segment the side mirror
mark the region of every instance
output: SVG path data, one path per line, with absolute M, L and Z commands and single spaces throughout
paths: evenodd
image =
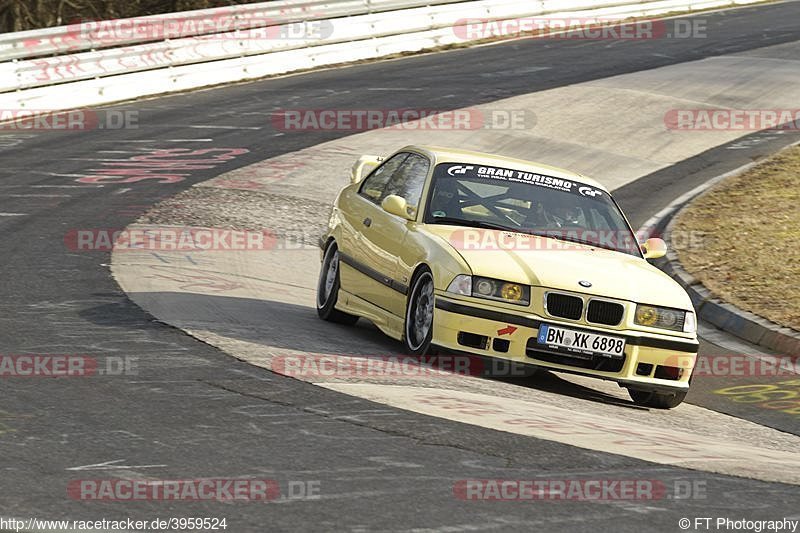
M 645 259 L 656 259 L 665 256 L 667 251 L 667 245 L 661 238 L 650 238 L 640 246 L 644 254 Z
M 407 220 L 413 220 L 415 216 L 409 214 L 406 200 L 400 196 L 394 195 L 388 195 L 382 202 L 381 206 L 386 212 L 403 218 Z
M 356 162 L 351 169 L 350 184 L 358 183 L 360 181 L 379 165 L 385 158 L 379 156 L 363 155 Z

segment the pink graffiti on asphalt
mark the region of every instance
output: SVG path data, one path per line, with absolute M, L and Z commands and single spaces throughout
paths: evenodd
M 293 155 L 288 158 L 270 160 L 237 170 L 229 175 L 225 175 L 208 182 L 208 186 L 227 189 L 260 190 L 267 189 L 269 185 L 286 179 L 296 175 L 313 164 L 325 165 L 329 164 L 332 157 L 340 156 L 346 154 L 355 158 L 361 153 L 357 150 L 342 146 L 331 148 L 310 149 Z
M 250 151 L 244 148 L 215 148 L 195 149 L 173 148 L 171 149 L 156 149 L 144 154 L 121 159 L 111 159 L 105 160 L 100 164 L 105 168 L 96 168 L 88 169 L 88 174 L 75 180 L 80 183 L 105 184 L 135 183 L 145 180 L 158 180 L 157 183 L 173 183 L 182 181 L 192 175 L 191 171 L 211 169 Z

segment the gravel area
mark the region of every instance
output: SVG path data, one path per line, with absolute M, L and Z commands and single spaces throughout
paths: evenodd
M 679 215 L 673 230 L 680 235 L 698 234 L 700 246 L 690 246 L 676 250 L 682 265 L 715 295 L 739 307 L 800 331 L 800 286 L 797 282 L 800 275 L 800 146 L 781 153 L 741 175 L 729 178 L 696 200 Z

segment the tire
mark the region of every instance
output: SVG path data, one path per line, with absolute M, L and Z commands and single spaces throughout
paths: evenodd
M 431 346 L 433 334 L 434 294 L 433 276 L 429 268 L 423 268 L 413 279 L 409 293 L 406 309 L 403 340 L 405 347 L 405 353 L 409 355 L 436 355 Z
M 627 389 L 631 398 L 636 405 L 659 409 L 671 409 L 681 404 L 684 400 L 687 394 L 686 390 L 667 393 L 652 391 L 647 391 L 632 389 Z
M 338 249 L 335 243 L 331 243 L 326 250 L 323 259 L 318 282 L 316 304 L 317 312 L 320 318 L 327 321 L 349 325 L 355 324 L 360 317 L 334 309 L 338 298 L 338 292 L 340 287 L 339 264 L 339 256 Z

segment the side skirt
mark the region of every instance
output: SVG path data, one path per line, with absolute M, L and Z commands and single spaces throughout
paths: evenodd
M 340 288 L 336 305 L 336 309 L 368 319 L 386 335 L 396 340 L 401 340 L 403 333 L 403 318 L 397 316 L 384 309 L 346 291 Z

